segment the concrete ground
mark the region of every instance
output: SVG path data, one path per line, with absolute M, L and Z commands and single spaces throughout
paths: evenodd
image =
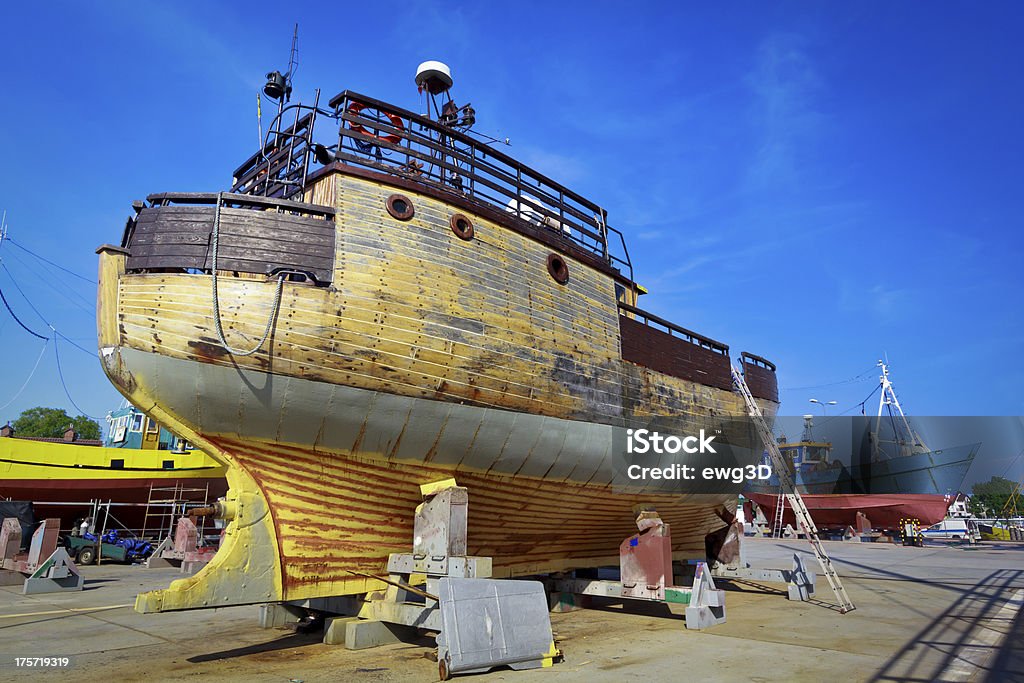
M 858 610 L 843 616 L 829 608 L 834 596 L 820 575 L 816 603 L 787 602 L 780 585 L 719 582 L 727 591 L 727 623 L 702 632 L 685 631 L 681 608 L 639 603 L 610 603 L 590 609 L 552 615 L 552 625 L 566 660 L 549 669 L 518 672 L 504 669 L 458 679 L 469 681 L 549 682 L 654 680 L 757 681 L 1024 681 L 1024 544 L 985 544 L 977 548 L 935 545 L 918 549 L 877 544 L 825 543 Z M 282 682 L 351 681 L 383 682 L 437 680 L 436 664 L 426 659 L 432 640 L 357 651 L 322 644 L 322 633 L 301 634 L 285 629 L 259 630 L 255 606 L 153 615 L 137 615 L 131 608 L 136 592 L 162 587 L 181 575 L 174 570 L 112 565 L 84 568 L 84 592 L 23 597 L 15 587 L 0 588 L 0 680 L 39 677 L 41 670 L 15 667 L 13 657 L 68 656 L 70 666 L 46 672 L 81 681 L 163 680 L 274 681 Z M 756 566 L 789 568 L 793 553 L 809 554 L 807 542 L 746 539 L 746 560 Z M 818 569 L 810 556 L 807 568 Z

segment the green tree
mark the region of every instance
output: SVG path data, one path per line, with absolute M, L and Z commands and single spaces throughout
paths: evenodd
M 987 482 L 976 482 L 972 487 L 971 509 L 973 514 L 980 517 L 994 517 L 1000 514 L 1016 487 L 1016 483 L 1002 477 L 993 477 Z
M 65 410 L 45 407 L 35 407 L 22 412 L 12 424 L 17 436 L 30 436 L 60 438 L 71 424 L 81 439 L 100 439 L 101 429 L 99 423 L 83 415 L 75 417 L 69 416 Z

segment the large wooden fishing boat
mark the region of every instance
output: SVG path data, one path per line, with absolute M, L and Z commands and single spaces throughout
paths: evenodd
M 732 390 L 728 346 L 642 311 L 625 244 L 600 206 L 513 159 L 469 131 L 475 113 L 450 100 L 446 67 L 428 62 L 417 76 L 429 110 L 425 116 L 345 90 L 323 106 L 288 105 L 272 77 L 265 92 L 280 97 L 279 113 L 261 149 L 237 169 L 230 193 L 160 193 L 136 204 L 120 245 L 100 247 L 99 332 L 101 360 L 110 379 L 133 403 L 227 465 L 230 489 L 221 511 L 231 520 L 217 558 L 195 576 L 139 598 L 137 609 L 155 611 L 355 594 L 383 586 L 354 572 L 382 574 L 388 554 L 408 549 L 420 485 L 452 477 L 469 489 L 469 554 L 492 557 L 496 577 L 618 563 L 618 544 L 635 531 L 633 505 L 652 504 L 671 526 L 676 558 L 704 557 L 706 538 L 733 521 L 739 484 L 731 492 L 656 493 L 615 487 L 614 441 L 627 429 L 665 418 L 682 434 L 746 412 L 740 396 Z M 770 415 L 777 405 L 774 365 L 757 356 L 741 354 L 748 384 Z M 328 146 L 314 142 L 315 123 L 336 120 Z

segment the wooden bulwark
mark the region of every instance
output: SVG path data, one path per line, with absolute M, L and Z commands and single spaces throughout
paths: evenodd
M 335 227 L 331 216 L 300 215 L 290 206 L 273 205 L 263 198 L 247 198 L 243 205 L 236 194 L 227 198 L 226 205 L 221 209 L 218 245 L 218 270 L 270 275 L 283 270 L 308 274 L 318 284 L 329 284 L 333 278 Z M 208 272 L 213 268 L 212 237 L 216 208 L 207 201 L 217 195 L 191 196 L 193 202 L 141 208 L 125 240 L 130 253 L 126 266 L 128 271 L 180 272 L 189 268 Z M 259 199 L 264 201 L 251 203 L 247 199 Z
M 728 351 L 727 346 L 696 334 L 628 305 L 620 304 L 619 324 L 623 359 L 667 375 L 726 390 L 732 389 Z M 651 322 L 666 327 L 665 331 L 651 326 Z
M 778 402 L 778 387 L 774 364 L 766 359 L 743 351 L 741 355 L 744 378 L 753 396 L 757 398 Z

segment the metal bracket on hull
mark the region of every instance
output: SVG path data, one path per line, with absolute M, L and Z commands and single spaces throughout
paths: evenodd
M 643 508 L 638 511 L 636 522 L 640 532 L 622 541 L 620 548 L 620 577 L 619 581 L 584 578 L 558 578 L 553 581 L 552 605 L 563 603 L 562 595 L 577 595 L 684 604 L 687 629 L 703 629 L 725 622 L 725 600 L 724 591 L 717 589 L 705 562 L 697 562 L 692 586 L 686 587 L 673 585 L 671 527 L 663 522 L 657 512 L 651 508 Z
M 265 499 L 249 476 L 237 468 L 230 468 L 227 473 L 230 499 L 223 504 L 222 509 L 233 517 L 225 529 L 220 549 L 210 562 L 193 576 L 172 582 L 167 589 L 139 594 L 136 599 L 135 611 L 147 613 L 267 602 L 282 599 L 280 569 L 272 518 L 269 513 Z
M 544 587 L 539 581 L 491 580 L 491 558 L 467 556 L 468 490 L 449 480 L 438 486 L 422 486 L 424 501 L 416 508 L 412 553 L 391 553 L 387 566 L 386 590 L 370 594 L 358 613 L 358 618 L 340 618 L 327 621 L 325 643 L 343 643 L 352 650 L 396 641 L 403 627 L 436 631 L 438 669 L 442 681 L 457 673 L 482 672 L 501 664 L 520 670 L 550 666 L 559 654 L 554 646 Z

